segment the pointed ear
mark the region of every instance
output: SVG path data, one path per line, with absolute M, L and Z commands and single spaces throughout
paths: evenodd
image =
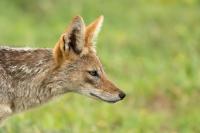
M 55 46 L 53 51 L 54 57 L 57 63 L 62 63 L 63 60 L 67 59 L 70 55 L 73 56 L 78 55 L 82 52 L 84 45 L 85 29 L 85 25 L 83 20 L 82 17 L 78 16 L 76 16 L 72 21 L 66 32 L 63 33 Z
M 87 47 L 91 47 L 91 46 L 95 45 L 95 42 L 97 38 L 98 34 L 100 31 L 102 24 L 103 24 L 104 16 L 101 16 L 98 18 L 86 27 L 85 40 L 85 46 Z

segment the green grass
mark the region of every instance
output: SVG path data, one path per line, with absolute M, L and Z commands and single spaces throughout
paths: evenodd
M 200 72 L 199 68 L 200 64 L 200 14 L 200 2 L 197 0 L 165 0 L 121 0 L 117 1 L 87 0 L 83 1 L 65 0 L 37 0 L 33 1 L 21 0 L 16 0 L 12 2 L 5 0 L 0 0 L 0 43 L 12 46 L 35 47 L 53 47 L 59 36 L 64 30 L 69 23 L 72 17 L 76 15 L 82 15 L 87 24 L 103 13 L 105 17 L 105 22 L 98 39 L 97 50 L 107 73 L 111 79 L 115 82 L 127 93 L 127 97 L 123 101 L 116 104 L 109 104 L 97 101 L 75 94 L 68 94 L 41 107 L 15 116 L 7 120 L 4 125 L 0 130 L 0 133 L 64 133 L 62 132 L 83 133 L 91 132 L 100 133 L 159 133 L 196 133 L 200 132 L 200 81 Z

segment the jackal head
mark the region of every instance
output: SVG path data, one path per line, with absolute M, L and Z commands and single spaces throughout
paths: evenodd
M 125 93 L 123 92 L 110 81 L 107 78 L 102 66 L 101 62 L 96 54 L 95 45 L 95 41 L 103 22 L 103 16 L 101 16 L 86 27 L 83 19 L 79 16 L 75 16 L 70 25 L 64 33 L 62 34 L 53 51 L 53 53 L 56 64 L 58 70 L 61 74 L 64 81 L 66 81 L 66 88 L 70 91 L 75 92 L 95 98 L 108 102 L 113 103 L 123 99 L 125 97 Z

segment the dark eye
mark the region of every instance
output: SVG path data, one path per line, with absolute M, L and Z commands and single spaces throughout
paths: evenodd
M 97 71 L 95 70 L 93 71 L 88 71 L 88 72 L 91 76 L 98 77 L 99 76 Z

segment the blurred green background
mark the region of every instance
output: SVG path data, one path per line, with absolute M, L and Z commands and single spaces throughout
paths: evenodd
M 114 104 L 109 104 L 102 102 L 93 100 L 77 94 L 68 94 L 49 103 L 43 106 L 15 116 L 8 119 L 0 130 L 1 133 L 62 133 L 66 132 L 71 133 L 181 133 L 200 133 L 200 127 L 200 43 L 200 0 L 110 0 L 106 1 L 100 0 L 85 0 L 83 1 L 67 0 L 0 0 L 0 44 L 4 45 L 26 47 L 53 47 L 61 34 L 75 15 L 82 15 L 87 24 L 103 14 L 105 17 L 104 25 L 98 39 L 97 50 L 107 73 L 111 79 L 127 93 L 127 97 L 121 102 Z

